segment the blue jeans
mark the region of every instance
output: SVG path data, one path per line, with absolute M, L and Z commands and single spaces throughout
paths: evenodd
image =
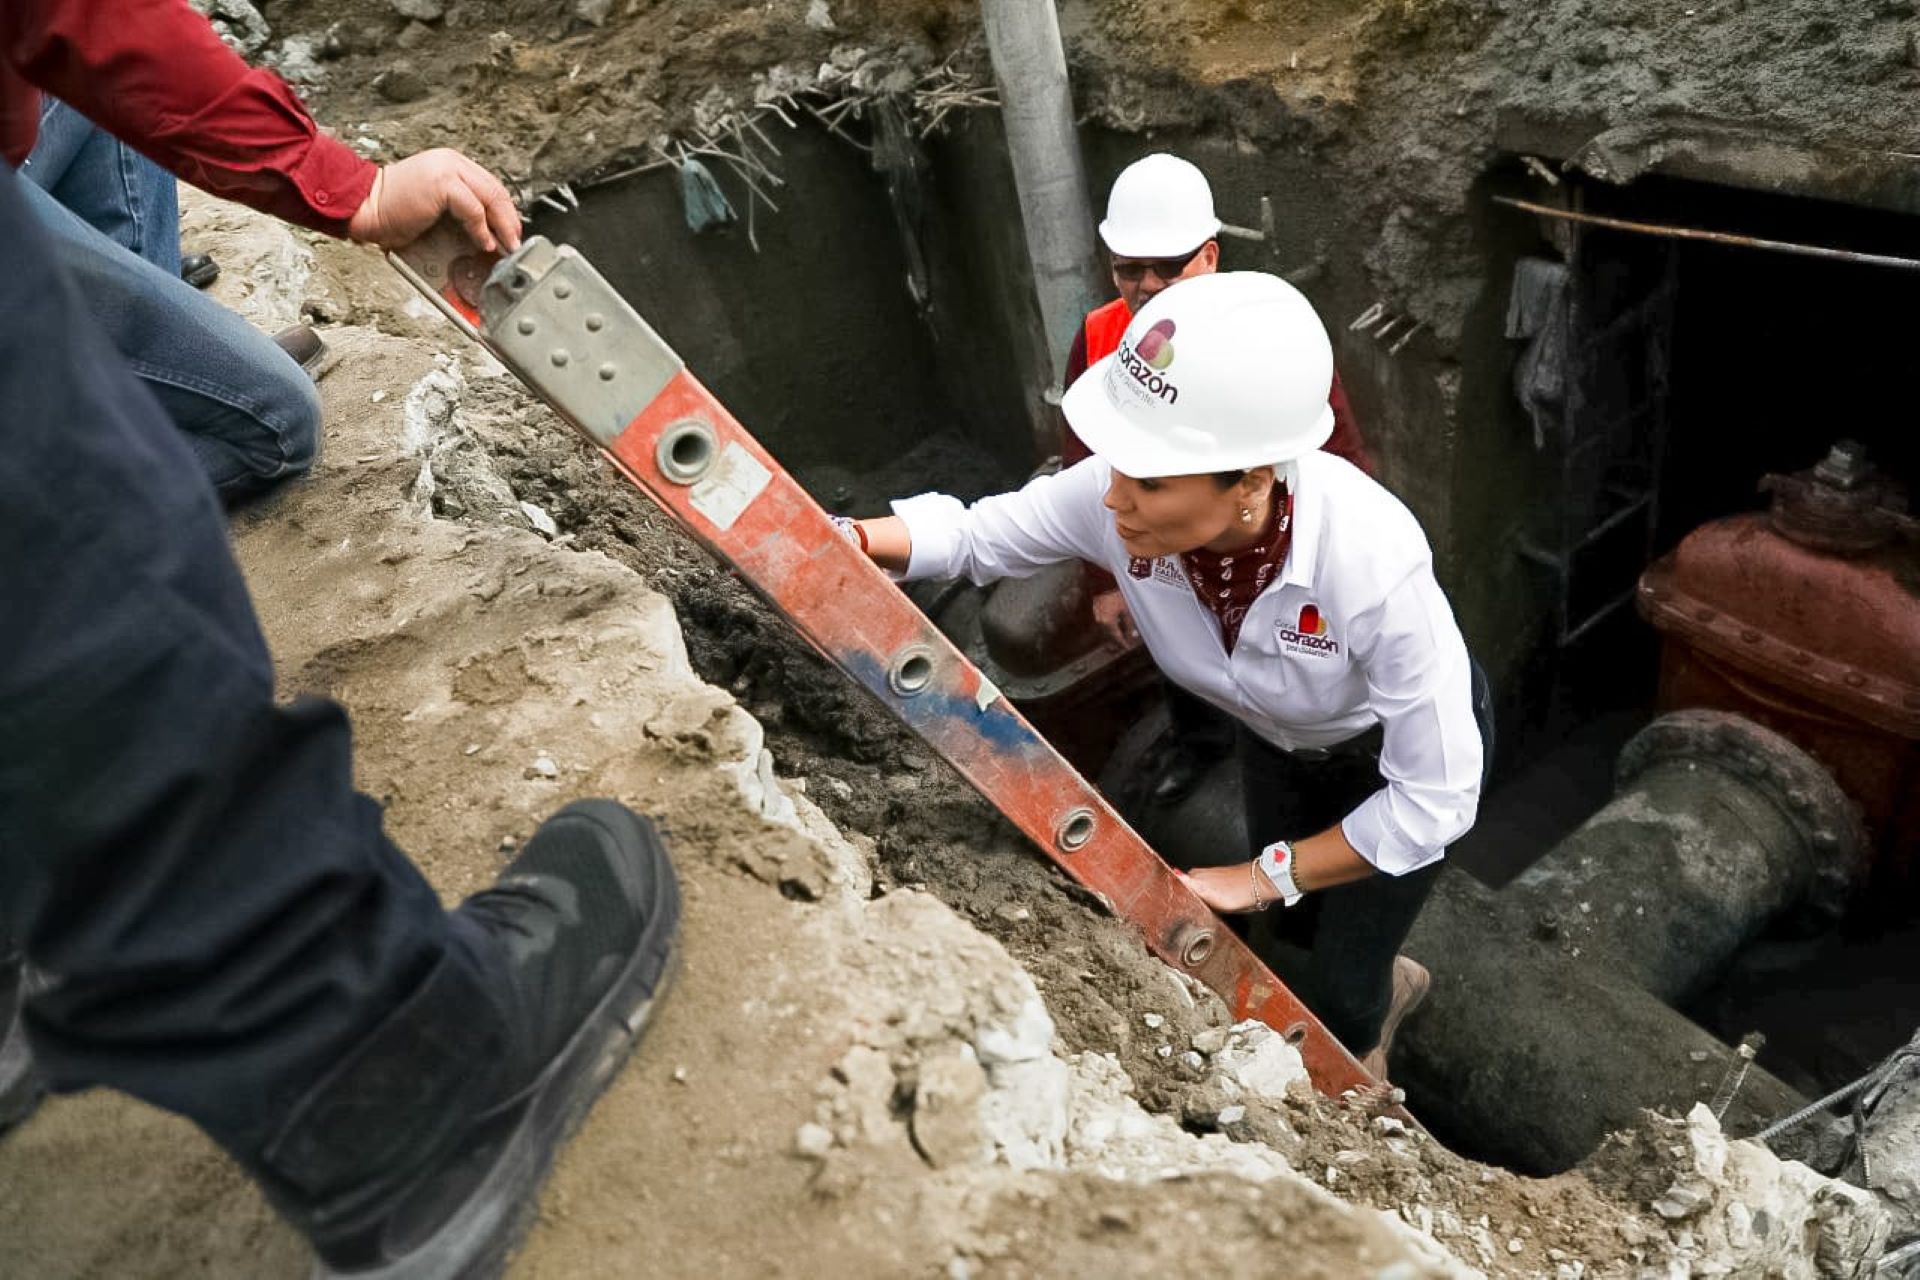
M 315 456 L 322 413 L 317 395 L 306 373 L 269 338 L 179 278 L 179 224 L 174 179 L 62 103 L 47 101 L 38 142 L 19 172 L 29 181 L 18 184 L 33 217 L 51 236 L 53 254 L 127 363 L 155 395 L 224 500 L 230 503 L 309 469 Z
M 43 194 L 0 165 L 0 618 L 0 949 L 13 936 L 46 986 L 27 1001 L 26 1022 L 38 1063 L 55 1089 L 107 1084 L 188 1116 L 243 1159 L 254 1159 L 297 1100 L 443 965 L 478 967 L 431 887 L 384 835 L 377 804 L 353 790 L 349 725 L 339 706 L 316 700 L 276 705 L 273 667 L 231 550 L 217 499 L 146 385 L 132 375 L 102 330 L 99 301 L 77 290 L 25 197 Z

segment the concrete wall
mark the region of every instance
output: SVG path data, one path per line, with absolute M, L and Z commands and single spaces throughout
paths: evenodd
M 1021 307 L 1023 279 L 1008 287 L 1019 233 L 1011 176 L 989 128 L 971 119 L 931 159 L 919 229 L 932 272 L 931 311 L 924 318 L 909 293 L 907 259 L 882 176 L 871 170 L 866 154 L 814 127 L 771 130 L 783 154 L 772 162 L 786 183 L 772 193 L 781 211 L 758 210 L 755 252 L 743 226 L 695 235 L 685 225 L 677 176 L 665 168 L 586 191 L 577 213 L 538 212 L 532 230 L 579 246 L 637 307 L 756 436 L 792 469 L 877 470 L 935 431 L 956 430 L 998 454 L 1028 455 L 1035 430 L 1022 376 L 1032 306 Z M 715 163 L 715 174 L 744 218 L 746 193 L 726 167 Z

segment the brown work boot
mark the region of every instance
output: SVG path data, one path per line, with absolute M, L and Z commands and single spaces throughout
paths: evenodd
M 273 341 L 311 375 L 326 350 L 326 345 L 313 328 L 305 324 L 299 324 L 285 329 L 273 335 Z
M 1388 1011 L 1383 1021 L 1377 1046 L 1362 1058 L 1362 1064 L 1375 1078 L 1384 1082 L 1387 1078 L 1388 1060 L 1395 1035 L 1404 1018 L 1422 1003 L 1431 988 L 1432 976 L 1426 968 L 1406 955 L 1396 955 L 1393 965 L 1390 1002 Z

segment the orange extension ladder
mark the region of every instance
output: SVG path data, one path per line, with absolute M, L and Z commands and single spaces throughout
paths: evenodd
M 1349 1090 L 1385 1103 L 1366 1070 L 938 630 L 745 430 L 611 285 L 577 251 L 534 236 L 504 260 L 478 253 L 447 223 L 391 259 L 401 272 L 601 451 L 629 481 L 746 581 L 816 649 L 885 705 L 1065 872 L 1136 928 L 1155 955 L 1216 991 L 1237 1019 L 1257 1018 L 1296 1044 L 1317 1091 L 1336 1099 Z

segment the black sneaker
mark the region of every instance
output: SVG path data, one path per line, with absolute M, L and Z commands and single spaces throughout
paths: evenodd
M 0 956 L 0 1136 L 33 1114 L 44 1094 L 44 1088 L 34 1064 L 22 1023 L 24 972 L 17 957 Z
M 289 1219 L 307 1234 L 320 1258 L 316 1275 L 435 1280 L 498 1275 L 529 1222 L 551 1161 L 632 1050 L 673 973 L 680 916 L 679 886 L 653 826 L 615 802 L 591 800 L 570 804 L 541 826 L 495 887 L 472 897 L 456 911 L 456 930 L 473 945 L 475 966 L 451 956 L 366 1042 L 294 1108 L 293 1116 L 255 1164 L 263 1186 Z

